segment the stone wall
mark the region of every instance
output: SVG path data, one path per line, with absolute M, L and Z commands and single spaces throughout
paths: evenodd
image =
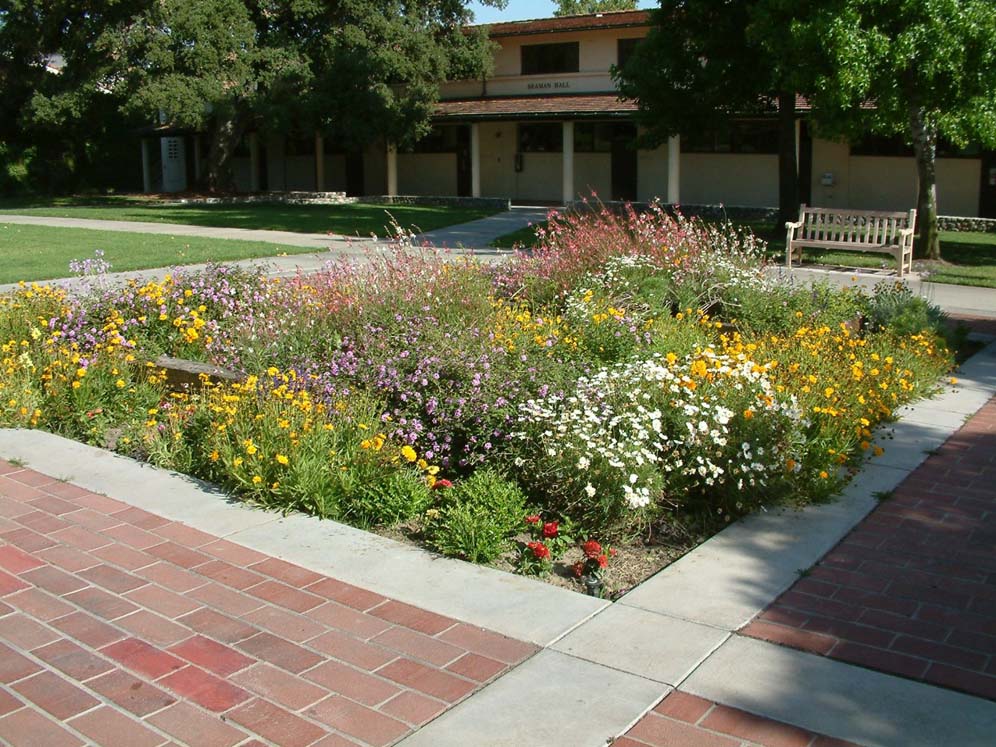
M 259 194 L 222 196 L 199 196 L 166 200 L 161 204 L 250 204 L 254 203 L 285 204 L 325 204 L 329 205 L 358 203 L 392 205 L 425 205 L 491 209 L 498 211 L 510 209 L 511 201 L 505 198 L 487 198 L 403 195 L 396 196 L 378 195 L 357 197 L 347 196 L 345 192 L 326 192 L 293 191 L 289 192 L 272 192 Z
M 955 216 L 938 216 L 939 230 L 950 231 L 967 232 L 996 233 L 996 219 L 992 218 L 979 218 Z

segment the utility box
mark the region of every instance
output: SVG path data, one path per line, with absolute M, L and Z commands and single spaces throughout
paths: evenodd
M 162 137 L 161 142 L 162 177 L 163 191 L 168 193 L 185 191 L 187 186 L 185 138 L 181 137 Z

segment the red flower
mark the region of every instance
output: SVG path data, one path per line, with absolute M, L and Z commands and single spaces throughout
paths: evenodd
M 541 519 L 540 515 L 530 515 L 525 517 L 525 521 L 527 524 L 534 525 L 540 523 Z
M 533 552 L 535 558 L 539 560 L 550 558 L 550 549 L 542 542 L 535 541 L 527 543 L 527 547 Z
M 573 565 L 572 570 L 575 577 L 580 578 L 584 575 L 585 567 L 585 561 L 578 561 Z
M 432 489 L 436 490 L 441 489 L 448 488 L 452 487 L 453 483 L 446 479 L 438 479 L 432 484 Z
M 617 555 L 618 551 L 616 548 L 611 548 L 609 551 L 610 556 L 614 557 Z
M 553 538 L 558 535 L 559 527 L 559 523 L 555 521 L 547 522 L 543 525 L 542 534 L 544 538 Z
M 600 568 L 606 568 L 608 564 L 608 560 L 607 556 L 603 554 L 603 555 L 598 556 L 597 560 Z
M 582 544 L 582 550 L 587 558 L 592 559 L 596 558 L 602 554 L 602 547 L 596 540 L 589 540 Z

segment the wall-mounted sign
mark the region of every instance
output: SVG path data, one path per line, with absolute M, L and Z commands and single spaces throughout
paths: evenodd
M 547 81 L 545 82 L 529 82 L 527 85 L 527 90 L 561 89 L 567 89 L 571 87 L 569 81 Z

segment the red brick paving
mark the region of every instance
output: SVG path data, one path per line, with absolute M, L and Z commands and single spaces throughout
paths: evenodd
M 625 734 L 613 742 L 613 747 L 860 747 L 852 743 L 809 732 L 800 728 L 714 703 L 679 690 L 672 693 Z
M 834 549 L 740 633 L 834 658 L 996 700 L 996 401 L 995 397 L 931 456 Z
M 185 745 L 229 747 L 262 744 L 333 747 L 390 745 L 532 654 L 535 647 L 346 584 L 27 469 L 0 460 L 0 742 L 16 746 L 101 745 Z

